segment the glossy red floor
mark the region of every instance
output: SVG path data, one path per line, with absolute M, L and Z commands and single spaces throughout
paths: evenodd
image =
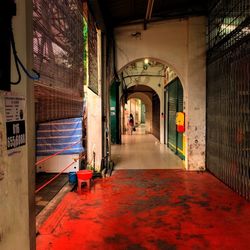
M 153 249 L 237 249 L 241 250 L 250 249 L 250 204 L 232 191 L 214 177 L 207 173 L 186 172 L 179 170 L 121 170 L 115 172 L 111 178 L 96 181 L 90 192 L 84 189 L 81 195 L 74 193 L 68 193 L 54 212 L 40 229 L 40 234 L 37 238 L 37 250 L 55 250 L 112 249 L 130 250 Z

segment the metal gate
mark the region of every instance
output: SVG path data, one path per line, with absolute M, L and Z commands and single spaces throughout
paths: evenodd
M 165 100 L 165 103 L 167 103 L 168 110 L 167 113 L 167 125 L 168 123 L 167 129 L 168 127 L 167 136 L 167 143 L 168 147 L 176 153 L 181 159 L 185 158 L 183 150 L 183 135 L 182 133 L 178 133 L 176 127 L 176 113 L 178 112 L 182 112 L 183 110 L 183 89 L 180 81 L 179 78 L 175 78 L 172 82 L 167 85 L 165 99 L 167 95 L 167 100 Z
M 235 1 L 220 1 L 211 9 L 209 17 L 209 33 L 208 40 L 209 44 L 207 67 L 207 168 L 216 176 L 237 192 L 246 198 L 250 200 L 250 43 L 250 31 L 249 27 L 250 21 L 249 17 L 250 9 L 249 0 Z
M 152 132 L 155 137 L 160 140 L 160 100 L 157 94 L 155 93 L 152 98 L 152 106 L 153 122 L 153 130 Z
M 33 0 L 33 51 L 34 69 L 40 73 L 40 79 L 35 81 L 34 88 L 36 104 L 36 123 L 53 120 L 72 117 L 82 117 L 83 107 L 83 18 L 82 2 L 79 0 Z

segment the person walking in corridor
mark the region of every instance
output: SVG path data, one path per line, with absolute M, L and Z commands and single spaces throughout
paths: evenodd
M 132 133 L 134 129 L 134 119 L 132 114 L 129 115 L 128 124 L 128 129 L 131 135 L 132 135 Z

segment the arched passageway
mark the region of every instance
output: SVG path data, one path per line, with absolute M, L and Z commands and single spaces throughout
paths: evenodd
M 142 124 L 141 118 L 143 117 L 145 121 L 145 133 L 148 134 L 148 133 L 153 134 L 160 141 L 160 121 L 159 117 L 160 111 L 160 99 L 158 95 L 152 88 L 145 85 L 136 85 L 131 87 L 127 89 L 128 94 L 128 98 L 127 103 L 121 102 L 121 109 L 123 112 L 123 122 L 125 129 L 121 130 L 127 132 L 127 123 L 128 117 L 131 113 L 135 119 L 135 128 Z M 144 110 L 144 113 L 141 111 Z M 139 122 L 138 120 L 139 117 Z
M 152 101 L 148 95 L 146 93 L 140 92 L 136 91 L 138 92 L 132 93 L 131 94 L 130 93 L 128 102 L 132 99 L 137 99 L 141 100 L 141 111 L 142 109 L 141 116 L 141 123 L 145 124 L 145 133 L 147 134 L 152 132 Z
M 111 149 L 111 154 L 117 169 L 136 168 L 161 168 L 178 169 L 183 168 L 184 164 L 182 160 L 185 157 L 179 157 L 177 146 L 174 152 L 172 145 L 180 145 L 177 143 L 167 143 L 171 140 L 164 140 L 166 134 L 173 135 L 168 132 L 173 132 L 173 121 L 175 124 L 175 119 L 173 119 L 173 112 L 168 114 L 165 105 L 167 101 L 165 94 L 169 83 L 173 85 L 172 81 L 177 80 L 180 84 L 180 81 L 176 74 L 167 66 L 157 60 L 145 59 L 130 63 L 120 71 L 120 83 L 113 83 L 111 87 L 110 109 L 111 111 L 111 141 L 115 144 L 117 140 L 122 145 L 113 145 Z M 134 117 L 134 131 L 131 132 L 128 121 L 130 114 Z M 178 135 L 178 142 L 183 140 L 183 136 Z M 116 136 L 119 140 L 112 139 Z M 114 119 L 116 119 L 116 123 L 114 126 Z M 120 135 L 115 134 L 119 131 Z M 183 99 L 183 90 L 182 92 L 182 101 Z M 183 147 L 179 147 L 184 151 Z M 144 112 L 142 116 L 142 109 Z

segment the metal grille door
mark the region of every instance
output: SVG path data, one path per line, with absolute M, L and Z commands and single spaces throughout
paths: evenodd
M 172 82 L 168 87 L 168 141 L 167 143 L 169 148 L 176 152 L 177 147 L 176 146 L 176 139 L 177 135 L 176 126 L 176 122 L 175 117 L 176 119 L 177 105 L 177 86 L 174 81 L 173 84 Z
M 179 80 L 178 79 L 177 86 L 177 112 L 182 112 L 183 110 L 183 89 Z M 178 133 L 177 131 L 177 155 L 181 156 L 179 157 L 183 159 L 184 159 L 183 144 L 183 133 Z
M 168 138 L 167 143 L 168 147 L 176 153 L 179 157 L 183 159 L 185 158 L 183 150 L 183 135 L 182 133 L 178 133 L 176 127 L 176 113 L 178 112 L 182 112 L 183 110 L 183 89 L 179 79 L 177 78 L 176 78 L 167 86 L 167 90 L 168 94 L 167 93 L 168 100 L 166 100 L 168 103 L 168 115 L 167 119 L 168 127 Z
M 249 1 L 218 1 L 217 5 L 212 9 L 209 18 L 209 43 L 207 73 L 207 168 L 215 175 L 233 189 L 246 198 L 250 200 L 250 43 L 249 20 L 250 6 Z

